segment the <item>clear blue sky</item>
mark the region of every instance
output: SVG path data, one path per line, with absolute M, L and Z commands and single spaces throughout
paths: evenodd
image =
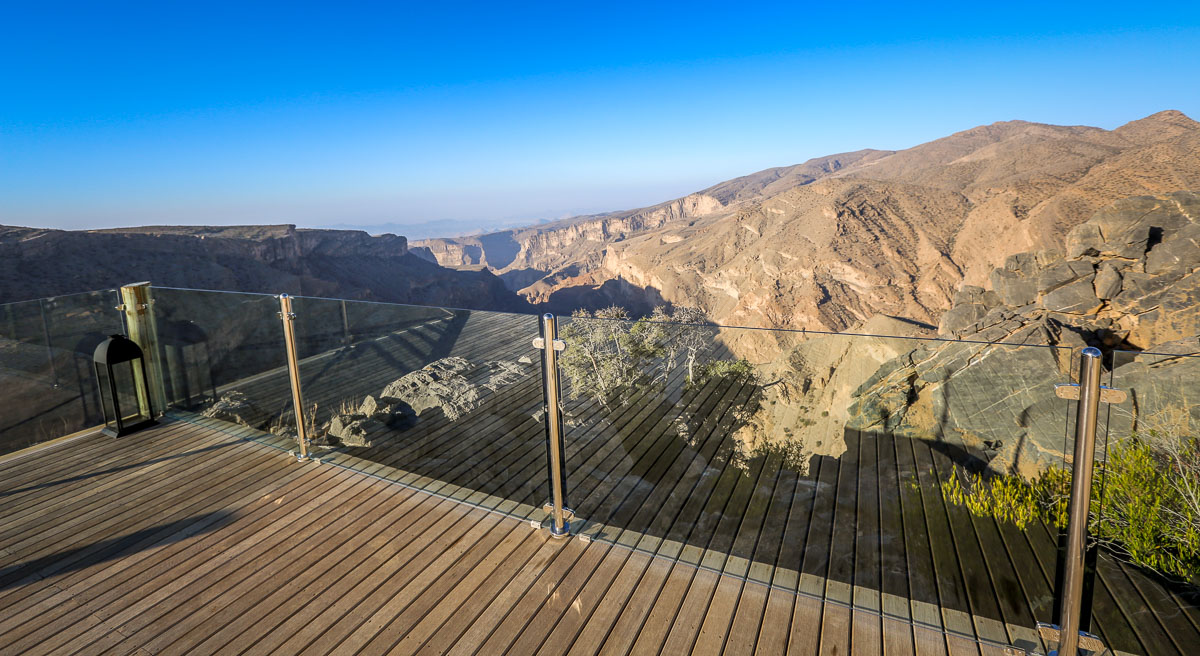
M 864 147 L 900 149 L 982 123 L 1012 119 L 1111 127 L 1167 108 L 1200 118 L 1200 3 L 1159 4 L 955 3 L 909 7 L 907 3 L 800 3 L 550 3 L 306 4 L 131 2 L 64 3 L 7 2 L 0 25 L 0 224 L 74 228 L 160 223 L 296 223 L 302 225 L 401 223 L 445 219 L 538 218 L 651 204 L 756 170 Z

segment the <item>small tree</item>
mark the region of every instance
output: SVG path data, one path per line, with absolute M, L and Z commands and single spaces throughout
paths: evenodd
M 743 361 L 703 361 L 702 355 L 711 349 L 717 338 L 717 327 L 708 324 L 704 311 L 696 307 L 678 306 L 669 310 L 664 306 L 657 307 L 649 317 L 631 323 L 626 309 L 615 306 L 591 313 L 584 310 L 576 311 L 562 333 L 569 346 L 560 358 L 560 365 L 570 380 L 572 397 L 589 396 L 606 406 L 619 393 L 647 385 L 664 384 L 678 365 L 686 367 L 688 386 L 702 383 L 713 377 L 744 376 L 751 365 Z
M 707 324 L 707 316 L 701 308 L 686 306 L 676 306 L 668 311 L 665 306 L 658 306 L 650 316 L 650 322 L 658 326 L 658 331 L 655 336 L 660 344 L 659 348 L 664 360 L 663 364 L 666 371 L 672 370 L 678 361 L 686 366 L 688 384 L 693 384 L 696 380 L 698 358 L 700 354 L 712 347 L 717 335 L 716 328 Z
M 560 365 L 570 381 L 573 397 L 590 396 L 606 407 L 619 388 L 632 384 L 638 375 L 637 358 L 640 350 L 631 338 L 631 326 L 625 309 L 615 306 L 592 313 L 585 310 L 576 310 L 561 336 L 569 345 L 560 358 Z

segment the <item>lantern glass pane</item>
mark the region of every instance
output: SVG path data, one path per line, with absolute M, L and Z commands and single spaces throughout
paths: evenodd
M 140 360 L 134 360 L 112 365 L 113 382 L 117 391 L 117 399 L 122 423 L 127 425 L 135 422 L 144 417 L 139 405 L 136 379 L 134 375 L 134 364 L 140 364 Z
M 103 411 L 105 426 L 112 429 L 117 429 L 116 418 L 116 412 L 112 403 L 112 388 L 113 382 L 108 373 L 107 369 L 104 365 L 97 363 L 95 366 L 100 392 L 99 396 Z

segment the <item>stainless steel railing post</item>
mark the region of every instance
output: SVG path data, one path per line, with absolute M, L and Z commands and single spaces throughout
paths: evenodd
M 1094 462 L 1097 420 L 1100 397 L 1101 352 L 1094 347 L 1084 348 L 1081 354 L 1072 482 L 1068 521 L 1063 596 L 1059 620 L 1060 634 L 1058 654 L 1074 656 L 1078 653 L 1081 622 L 1080 615 L 1085 564 L 1084 564 Z
M 556 315 L 548 313 L 541 316 L 542 337 L 533 343 L 542 349 L 544 406 L 547 437 L 547 455 L 549 475 L 551 486 L 551 502 L 548 508 L 551 514 L 551 536 L 558 538 L 568 537 L 570 531 L 569 519 L 572 513 L 566 508 L 563 454 L 563 434 L 557 356 L 557 351 L 565 349 L 565 344 L 558 339 Z
M 291 297 L 287 294 L 279 294 L 280 316 L 282 321 L 288 368 L 299 446 L 297 460 L 303 462 L 309 460 L 309 440 L 301 387 L 300 374 L 295 339 L 294 323 L 296 316 L 293 310 Z

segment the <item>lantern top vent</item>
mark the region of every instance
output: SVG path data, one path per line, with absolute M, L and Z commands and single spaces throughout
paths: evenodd
M 121 335 L 112 335 L 96 347 L 94 354 L 94 362 L 109 365 L 135 360 L 143 357 L 142 351 L 137 344 Z

